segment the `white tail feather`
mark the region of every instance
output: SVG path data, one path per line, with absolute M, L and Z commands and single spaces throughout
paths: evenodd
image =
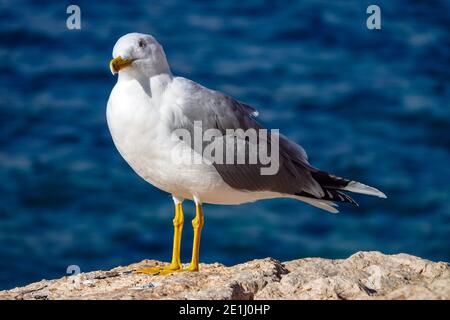
M 330 201 L 324 200 L 316 199 L 300 196 L 292 196 L 292 198 L 302 201 L 316 207 L 327 211 L 333 213 L 337 213 L 339 212 L 335 207 L 339 206 L 335 203 Z
M 385 194 L 377 189 L 366 185 L 355 181 L 351 181 L 346 187 L 340 189 L 343 190 L 363 194 L 376 196 L 382 198 L 387 198 Z

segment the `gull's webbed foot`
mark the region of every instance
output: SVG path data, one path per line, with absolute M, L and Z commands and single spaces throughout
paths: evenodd
M 152 267 L 150 268 L 143 268 L 136 270 L 137 273 L 151 275 L 157 275 L 164 269 L 160 267 Z
M 168 266 L 162 267 L 158 267 L 142 268 L 135 271 L 138 273 L 150 275 L 164 275 L 168 274 L 181 270 L 182 266 L 178 264 L 171 264 Z

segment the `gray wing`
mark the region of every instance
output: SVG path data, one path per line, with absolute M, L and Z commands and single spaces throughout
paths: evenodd
M 184 78 L 176 78 L 179 93 L 182 97 L 183 104 L 179 106 L 183 114 L 183 119 L 172 123 L 174 127 L 186 129 L 193 134 L 195 121 L 201 121 L 202 130 L 217 129 L 222 133 L 222 140 L 216 140 L 224 144 L 224 152 L 229 152 L 232 148 L 236 157 L 238 148 L 245 148 L 246 152 L 253 150 L 250 142 L 238 135 L 234 136 L 233 143 L 224 143 L 227 129 L 240 129 L 244 130 L 251 129 L 264 129 L 253 117 L 258 114 L 254 108 L 216 91 L 210 90 Z M 311 175 L 318 170 L 309 165 L 306 154 L 302 147 L 279 134 L 279 171 L 273 175 L 261 175 L 261 168 L 265 166 L 259 162 L 252 164 L 235 164 L 228 164 L 212 163 L 217 171 L 227 184 L 236 189 L 250 191 L 269 191 L 292 195 L 308 195 L 320 198 L 324 197 L 324 191 L 318 182 Z M 267 147 L 271 152 L 270 134 Z

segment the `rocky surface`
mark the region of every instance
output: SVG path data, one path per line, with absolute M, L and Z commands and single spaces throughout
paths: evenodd
M 96 271 L 65 277 L 55 280 L 45 280 L 22 287 L 0 292 L 0 299 L 450 299 L 450 264 L 441 262 L 433 262 L 405 254 L 387 255 L 377 252 L 358 252 L 347 259 L 341 260 L 333 260 L 318 258 L 306 258 L 283 263 L 270 258 L 252 261 L 230 267 L 217 263 L 200 265 L 201 271 L 196 273 L 186 272 L 179 272 L 164 276 L 152 276 L 136 273 L 135 270 L 142 267 L 161 266 L 161 262 L 149 260 L 123 267 L 118 267 L 109 271 Z

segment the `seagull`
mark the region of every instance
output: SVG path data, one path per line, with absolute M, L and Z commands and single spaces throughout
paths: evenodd
M 174 138 L 174 131 L 182 129 L 192 134 L 201 122 L 203 132 L 212 129 L 219 133 L 215 140 L 223 143 L 230 131 L 240 132 L 244 130 L 265 130 L 255 119 L 257 113 L 254 108 L 223 93 L 209 89 L 193 81 L 172 74 L 163 48 L 153 36 L 139 33 L 130 33 L 120 37 L 114 46 L 109 66 L 113 75 L 118 74 L 117 82 L 111 92 L 107 106 L 107 123 L 114 143 L 120 154 L 136 173 L 147 182 L 171 195 L 175 206 L 173 248 L 171 263 L 163 267 L 139 269 L 142 274 L 162 275 L 180 271 L 198 271 L 201 232 L 204 224 L 203 203 L 234 205 L 265 199 L 282 198 L 293 198 L 333 213 L 337 212 L 337 203 L 357 204 L 345 191 L 386 198 L 385 194 L 375 188 L 319 170 L 310 164 L 306 153 L 302 147 L 280 134 L 275 133 L 251 142 L 241 134 L 231 133 L 233 143 L 238 143 L 238 147 L 229 143 L 224 147 L 226 152 L 244 145 L 244 150 L 266 143 L 271 151 L 276 150 L 274 140 L 278 147 L 277 172 L 265 176 L 260 169 L 264 166 L 260 160 L 255 163 L 223 163 L 211 161 L 200 149 L 187 140 Z M 192 222 L 194 232 L 191 263 L 184 269 L 180 257 L 180 250 L 184 217 L 182 205 L 184 200 L 192 200 L 195 204 L 195 217 Z M 200 161 L 185 161 L 194 154 L 200 157 Z

